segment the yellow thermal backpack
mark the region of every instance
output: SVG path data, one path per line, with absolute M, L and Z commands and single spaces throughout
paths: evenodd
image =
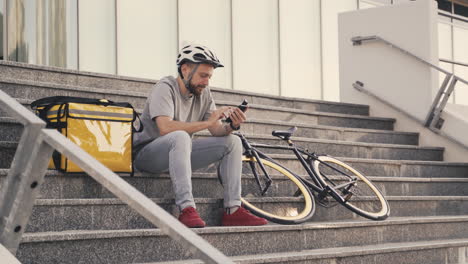
M 31 108 L 36 111 L 36 114 L 47 123 L 47 128 L 55 128 L 70 140 L 86 151 L 114 172 L 124 172 L 133 173 L 132 158 L 132 148 L 133 132 L 138 131 L 134 128 L 133 123 L 138 116 L 131 104 L 127 103 L 114 102 L 103 99 L 96 99 L 62 96 L 57 96 L 39 99 L 31 103 Z M 82 169 L 55 150 L 48 168 L 54 168 L 66 172 L 82 172 Z M 141 122 L 138 132 L 143 128 Z

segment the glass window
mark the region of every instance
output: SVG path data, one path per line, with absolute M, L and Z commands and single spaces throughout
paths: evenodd
M 118 74 L 122 75 L 139 77 L 157 79 L 169 75 L 175 75 L 177 72 L 175 63 L 178 50 L 177 45 L 177 1 L 169 0 L 117 0 L 117 19 L 118 63 Z
M 444 0 L 436 0 L 438 5 L 438 9 L 449 12 L 450 14 L 452 11 L 452 3 L 450 1 Z
M 35 58 L 37 64 L 53 66 L 66 68 L 77 69 L 77 0 L 62 1 L 58 0 L 47 0 L 43 1 L 37 1 L 36 20 L 37 25 L 36 30 L 36 45 L 35 49 L 36 53 Z
M 62 67 L 66 67 L 76 69 L 77 59 L 76 39 L 77 31 L 76 12 L 77 14 L 77 0 L 64 1 L 58 0 L 44 0 L 40 1 L 30 0 L 24 0 L 22 1 L 10 1 L 8 7 L 8 17 L 9 23 L 8 34 L 8 54 L 9 60 L 24 62 L 32 64 L 38 64 Z
M 9 19 L 8 39 L 9 43 L 8 48 L 8 59 L 10 60 L 29 63 L 36 63 L 36 37 L 37 27 L 36 18 L 37 2 L 34 0 L 25 0 L 21 1 L 9 1 L 8 8 Z
M 226 88 L 232 88 L 232 72 L 231 21 L 231 5 L 229 0 L 179 0 L 179 48 L 191 43 L 195 43 L 207 46 L 214 51 L 225 67 L 216 69 L 216 70 L 210 82 L 211 86 Z
M 454 13 L 461 16 L 468 17 L 468 3 L 464 5 L 458 4 L 454 4 Z
M 81 70 L 105 73 L 116 74 L 116 47 L 115 24 L 115 0 L 79 0 L 79 11 L 79 69 Z
M 281 74 L 281 95 L 295 97 L 315 99 L 322 99 L 321 82 L 321 57 L 320 24 L 320 0 L 280 0 L 280 42 L 281 56 L 280 60 Z
M 233 36 L 233 80 L 234 88 L 240 90 L 256 91 L 262 93 L 277 95 L 279 94 L 279 57 L 278 24 L 278 8 L 277 1 L 265 0 L 232 0 Z
M 338 13 L 357 9 L 357 1 L 341 0 L 336 0 L 334 1 L 322 1 L 322 52 L 323 70 L 323 89 L 324 93 L 323 100 L 340 101 L 339 88 L 339 71 L 338 28 Z

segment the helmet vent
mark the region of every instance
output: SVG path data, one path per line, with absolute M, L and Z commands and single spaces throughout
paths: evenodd
M 208 58 L 204 55 L 200 53 L 195 54 L 192 56 L 195 58 L 202 59 L 206 59 Z

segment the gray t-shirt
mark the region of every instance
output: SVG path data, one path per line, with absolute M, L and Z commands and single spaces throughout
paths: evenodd
M 152 141 L 160 136 L 159 130 L 154 119 L 159 116 L 167 116 L 176 121 L 189 122 L 203 121 L 208 119 L 212 111 L 216 109 L 209 87 L 205 88 L 200 96 L 185 96 L 181 94 L 179 86 L 176 79 L 172 75 L 161 79 L 152 89 L 145 104 L 143 112 L 141 116 L 141 121 L 144 127 L 142 132 L 134 133 L 134 151 L 140 150 L 143 146 Z

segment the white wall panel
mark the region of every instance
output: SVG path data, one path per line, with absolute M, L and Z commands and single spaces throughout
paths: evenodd
M 447 18 L 439 16 L 438 31 L 439 37 L 438 41 L 439 51 L 439 57 L 444 59 L 453 60 L 452 47 L 452 26 L 444 22 L 440 22 L 441 19 L 444 20 Z M 439 66 L 448 71 L 453 73 L 453 66 L 451 63 L 447 63 L 439 62 Z M 439 73 L 439 88 L 443 82 L 446 75 L 443 73 Z M 453 102 L 454 98 L 453 95 L 450 99 L 451 102 Z
M 176 66 L 176 57 L 178 52 L 177 37 L 177 2 L 173 0 L 117 0 L 117 10 L 118 20 L 117 24 L 118 54 L 118 71 L 120 75 L 132 76 L 156 79 L 169 75 L 174 75 L 177 73 Z
M 232 0 L 233 24 L 233 84 L 235 89 L 252 91 L 276 95 L 279 94 L 279 80 L 278 19 L 278 1 L 274 0 Z
M 179 49 L 187 44 L 192 43 L 200 44 L 208 47 L 214 51 L 222 63 L 225 67 L 216 69 L 210 83 L 211 86 L 226 88 L 232 88 L 232 63 L 231 59 L 232 55 L 231 42 L 231 0 L 179 0 Z
M 116 74 L 116 59 L 115 53 L 116 49 L 115 28 L 115 0 L 81 0 L 78 2 L 79 6 L 79 70 Z
M 320 29 L 320 0 L 280 0 L 280 35 L 281 63 L 280 67 L 281 81 L 281 95 L 295 97 L 315 99 L 322 99 L 321 82 L 321 52 Z
M 357 2 L 353 0 L 327 0 L 322 2 L 322 38 L 323 78 L 323 87 L 324 91 L 323 100 L 340 101 L 339 84 L 339 66 L 338 33 L 338 13 L 357 9 Z
M 458 61 L 464 63 L 468 63 L 468 24 L 460 21 L 454 21 L 453 34 L 453 41 L 454 61 Z M 458 82 L 456 86 L 454 95 L 456 104 L 468 105 L 468 85 L 461 82 Z M 454 73 L 464 79 L 468 81 L 468 67 L 456 65 L 454 67 Z

